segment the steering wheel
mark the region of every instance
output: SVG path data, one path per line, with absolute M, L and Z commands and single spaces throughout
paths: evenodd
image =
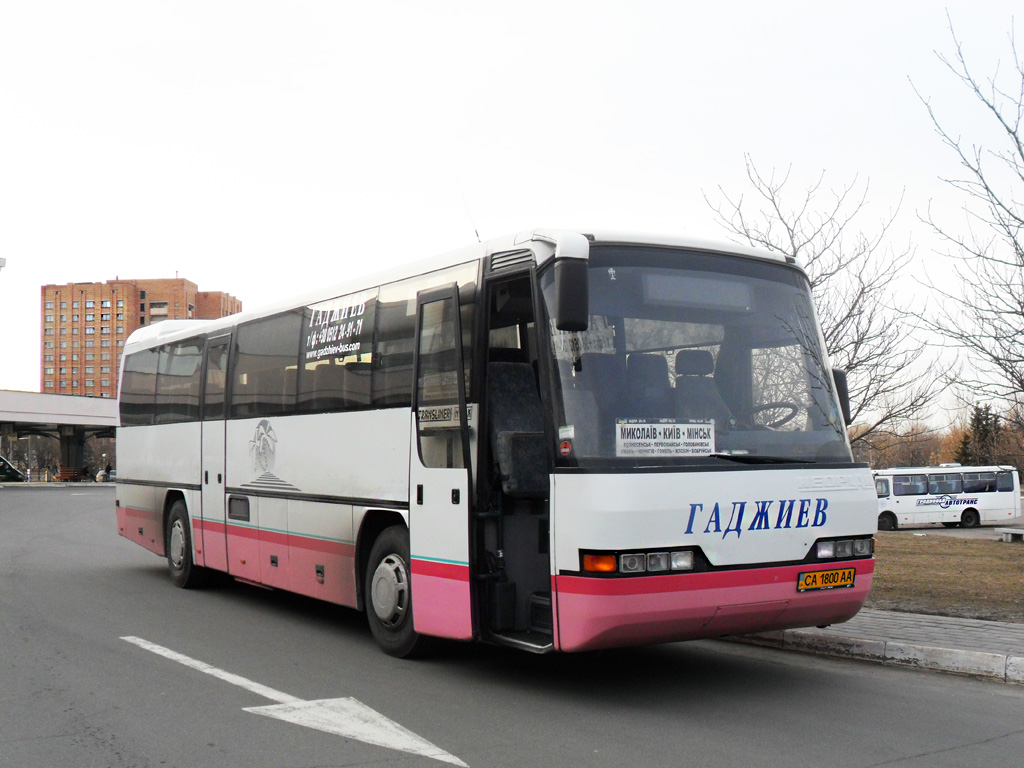
M 776 409 L 785 409 L 788 411 L 779 418 L 767 424 L 757 425 L 770 429 L 774 429 L 787 423 L 797 416 L 800 407 L 796 404 L 788 401 L 778 401 L 760 404 L 752 407 L 747 414 L 752 420 L 755 414 Z

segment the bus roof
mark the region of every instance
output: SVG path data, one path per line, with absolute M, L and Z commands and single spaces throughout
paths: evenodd
M 363 274 L 345 281 L 243 312 L 212 320 L 167 320 L 139 328 L 130 335 L 125 345 L 125 353 L 140 348 L 148 348 L 201 333 L 212 333 L 254 319 L 438 270 L 502 253 L 531 248 L 539 265 L 555 257 L 587 258 L 590 244 L 644 245 L 702 251 L 793 264 L 793 258 L 780 253 L 744 245 L 688 237 L 596 230 L 565 230 L 541 228 L 495 238 L 428 258 L 418 260 L 375 273 Z

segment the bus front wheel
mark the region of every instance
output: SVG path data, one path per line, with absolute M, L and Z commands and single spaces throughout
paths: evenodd
M 208 578 L 208 571 L 194 563 L 192 555 L 192 542 L 187 510 L 184 500 L 178 499 L 172 505 L 168 518 L 165 539 L 165 549 L 171 577 L 176 586 L 188 589 L 204 586 Z
M 397 525 L 385 529 L 378 537 L 371 548 L 364 583 L 364 596 L 368 623 L 375 640 L 384 652 L 392 656 L 406 658 L 420 655 L 427 650 L 427 639 L 415 632 L 413 626 L 409 536 L 406 527 Z
M 980 526 L 980 515 L 975 509 L 966 509 L 961 516 L 961 525 L 965 528 L 972 528 Z
M 895 516 L 889 512 L 884 512 L 879 515 L 878 520 L 878 530 L 883 531 L 892 531 L 897 529 L 897 522 Z

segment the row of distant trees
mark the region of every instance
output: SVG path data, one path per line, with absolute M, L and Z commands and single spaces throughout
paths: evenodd
M 13 466 L 23 472 L 32 468 L 34 478 L 36 473 L 49 470 L 53 476 L 61 469 L 60 447 L 58 438 L 42 435 L 31 435 L 21 439 L 6 436 L 0 437 L 0 455 L 9 460 Z M 85 441 L 83 455 L 84 465 L 94 473 L 104 469 L 107 464 L 115 465 L 115 441 L 111 438 L 92 438 Z
M 931 466 L 951 462 L 967 465 L 1011 465 L 1024 470 L 1024 431 L 1015 420 L 1002 418 L 989 404 L 972 406 L 969 417 L 959 419 L 946 429 L 938 430 L 920 422 L 909 425 L 898 434 L 888 433 L 880 434 L 871 442 L 853 440 L 855 459 L 869 463 L 876 468 Z M 859 426 L 855 425 L 850 431 L 854 439 Z
M 865 225 L 870 184 L 856 179 L 838 188 L 827 188 L 824 173 L 806 189 L 795 189 L 790 181 L 791 171 L 765 173 L 746 155 L 747 188 L 736 195 L 723 189 L 705 197 L 720 224 L 736 240 L 795 257 L 808 271 L 832 365 L 847 370 L 854 416 L 850 436 L 857 455 L 879 466 L 922 464 L 929 458 L 952 460 L 965 434 L 976 433 L 974 402 L 984 402 L 983 411 L 999 423 L 1005 447 L 985 456 L 1021 456 L 1014 444 L 1024 433 L 1024 92 L 1024 63 L 1018 55 L 1012 30 L 1008 36 L 1012 65 L 987 78 L 974 74 L 950 22 L 952 54 L 936 53 L 951 79 L 973 95 L 976 108 L 986 115 L 1002 142 L 988 146 L 960 136 L 940 113 L 941 105 L 918 93 L 938 137 L 959 163 L 961 175 L 943 180 L 960 195 L 964 215 L 960 227 L 933 217 L 930 209 L 917 215 L 943 246 L 932 258 L 948 260 L 957 277 L 943 287 L 909 274 L 915 251 L 912 243 L 895 243 L 890 235 L 902 199 L 876 224 Z M 938 401 L 948 393 L 958 396 L 967 416 L 940 433 L 926 426 Z M 927 313 L 896 294 L 896 286 L 916 280 L 919 294 L 928 292 L 947 301 L 930 302 Z

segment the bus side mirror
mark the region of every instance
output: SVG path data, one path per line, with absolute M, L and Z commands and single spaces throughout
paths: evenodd
M 850 426 L 852 419 L 846 371 L 839 369 L 833 369 L 832 372 L 837 394 L 839 399 L 845 426 Z
M 557 259 L 554 265 L 556 307 L 556 327 L 558 331 L 579 332 L 587 330 L 589 319 L 588 260 L 573 258 Z

